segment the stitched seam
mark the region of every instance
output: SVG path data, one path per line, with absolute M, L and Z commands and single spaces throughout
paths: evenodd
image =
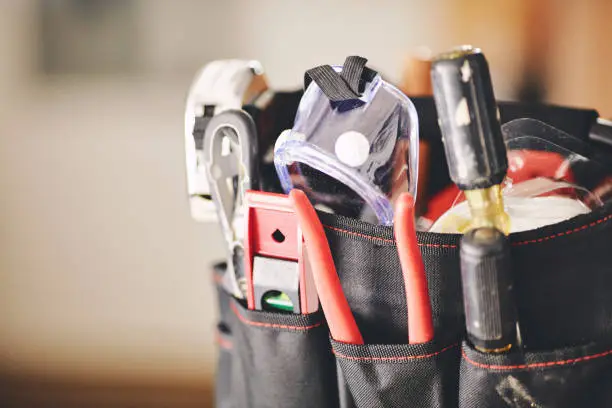
M 467 362 L 477 367 L 495 370 L 516 370 L 534 368 L 538 368 L 558 366 L 568 365 L 600 358 L 605 357 L 612 354 L 612 350 L 608 350 L 597 354 L 586 356 L 565 360 L 538 363 L 534 363 L 514 365 L 496 365 L 479 363 L 470 359 L 466 354 L 464 350 L 462 350 L 462 356 Z
M 513 243 L 513 245 L 524 245 L 541 242 L 556 238 L 563 236 L 569 235 L 595 226 L 611 219 L 612 215 L 608 215 L 608 216 L 593 222 L 574 229 L 559 233 L 549 236 L 536 239 L 519 242 Z
M 395 240 L 383 238 L 355 232 L 335 227 L 326 225 L 323 226 L 326 228 L 335 231 L 371 240 L 378 241 L 395 244 L 396 242 Z M 457 248 L 457 245 L 451 244 L 438 244 L 418 243 L 419 246 L 445 248 Z
M 214 272 L 216 273 L 213 273 L 212 278 L 213 282 L 217 284 L 222 284 L 223 282 L 223 273 L 218 272 Z
M 603 218 L 585 225 L 573 229 L 537 239 L 521 241 L 512 243 L 513 246 L 519 246 L 537 243 L 539 243 L 585 230 L 596 226 L 611 219 L 612 215 L 609 215 Z M 395 244 L 395 240 L 378 237 L 351 231 L 335 227 L 324 225 L 325 228 L 335 231 L 371 240 Z M 458 246 L 454 244 L 440 244 L 418 243 L 419 246 L 442 248 L 457 248 Z
M 322 325 L 322 321 L 315 324 L 307 326 L 296 326 L 276 324 L 257 322 L 249 320 L 246 317 L 242 316 L 233 303 L 230 300 L 230 306 L 234 314 L 244 323 L 250 325 L 259 327 L 276 328 L 304 331 L 318 327 Z
M 390 243 L 395 243 L 395 241 L 391 239 L 382 238 L 355 232 L 331 226 L 325 225 L 323 226 L 326 228 L 335 231 L 345 233 L 351 235 L 360 237 L 372 240 L 380 241 Z
M 387 357 L 358 357 L 350 356 L 343 354 L 339 352 L 334 349 L 333 351 L 335 355 L 341 358 L 357 361 L 405 361 L 412 360 L 429 358 L 440 354 L 446 351 L 454 348 L 458 346 L 458 344 L 454 344 L 444 348 L 440 350 L 429 354 L 409 356 Z
M 223 338 L 221 335 L 217 334 L 216 338 L 216 342 L 218 343 L 221 348 L 227 349 L 231 349 L 233 348 L 233 344 L 232 342 L 228 340 Z

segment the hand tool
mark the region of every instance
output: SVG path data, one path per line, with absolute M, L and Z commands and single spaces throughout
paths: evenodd
M 477 350 L 487 353 L 495 353 L 506 352 L 515 346 L 520 345 L 520 336 L 518 330 L 517 319 L 513 294 L 513 279 L 510 261 L 510 249 L 508 238 L 495 228 L 481 227 L 469 231 L 462 237 L 460 246 L 461 276 L 467 333 L 470 341 Z
M 442 54 L 433 60 L 432 71 L 434 94 L 451 178 L 466 195 L 472 218 L 469 232 L 462 238 L 460 247 L 462 280 L 466 326 L 469 337 L 475 347 L 484 352 L 491 353 L 505 352 L 518 342 L 517 323 L 514 300 L 512 296 L 512 273 L 509 262 L 509 246 L 505 235 L 509 229 L 509 219 L 503 205 L 500 185 L 504 179 L 508 165 L 505 145 L 502 135 L 487 61 L 480 50 L 467 46 Z
M 260 63 L 256 61 L 234 60 L 218 60 L 209 63 L 198 73 L 189 90 L 185 110 L 185 142 L 188 189 L 192 217 L 198 221 L 211 221 L 215 219 L 214 205 L 210 201 L 210 189 L 204 167 L 203 150 L 203 138 L 208 123 L 213 116 L 227 109 L 239 109 L 245 104 L 251 103 L 259 95 L 267 89 L 267 83 Z
M 254 310 L 271 310 L 301 314 L 313 313 L 318 310 L 318 301 L 311 270 L 306 253 L 301 229 L 298 222 L 298 218 L 287 195 L 254 191 L 247 191 L 245 195 L 245 227 L 244 258 L 248 308 Z
M 414 198 L 407 192 L 400 195 L 396 201 L 394 225 L 394 231 L 404 280 L 408 313 L 408 336 L 410 344 L 424 343 L 433 340 L 434 329 L 433 328 L 432 313 L 425 270 L 417 240 L 415 224 Z
M 257 156 L 258 152 L 255 126 L 250 116 L 242 110 L 227 110 L 211 118 L 205 131 L 203 143 L 203 157 L 211 194 L 227 246 L 228 256 L 228 270 L 225 276 L 225 286 L 236 298 L 244 298 L 245 288 L 244 269 L 242 263 L 244 252 L 242 239 L 244 235 L 242 220 L 244 195 L 246 190 L 258 187 L 258 179 Z
M 335 340 L 353 344 L 363 344 L 363 340 L 342 289 L 323 227 L 314 208 L 304 192 L 294 188 L 289 195 L 296 212 L 312 269 L 313 280 L 332 336 Z M 433 328 L 431 308 L 424 267 L 416 239 L 416 232 L 414 224 L 414 201 L 410 193 L 398 197 L 397 211 L 395 223 L 396 237 L 406 286 L 408 315 L 409 339 L 410 344 L 424 343 L 433 339 Z
M 363 338 L 359 330 L 343 292 L 323 227 L 315 210 L 304 192 L 298 189 L 294 189 L 289 192 L 289 197 L 297 215 L 298 224 L 302 232 L 313 276 L 316 289 L 332 338 L 338 341 L 351 344 L 363 344 Z
M 465 194 L 469 204 L 472 218 L 471 226 L 475 228 L 483 226 L 494 227 L 507 234 L 509 230 L 509 218 L 504 209 L 501 188 L 508 166 L 506 151 L 499 121 L 499 115 L 495 100 L 487 61 L 479 49 L 466 46 L 437 56 L 432 65 L 432 79 L 434 87 L 434 96 L 451 179 Z

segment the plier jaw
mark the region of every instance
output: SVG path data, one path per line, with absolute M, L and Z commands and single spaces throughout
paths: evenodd
M 225 111 L 211 118 L 206 128 L 203 143 L 203 158 L 211 195 L 226 243 L 228 264 L 228 272 L 225 281 L 227 290 L 238 298 L 244 298 L 246 293 L 243 261 L 244 252 L 243 239 L 245 234 L 243 221 L 244 215 L 244 191 L 259 187 L 258 162 L 258 149 L 256 129 L 252 118 L 245 111 L 232 109 Z

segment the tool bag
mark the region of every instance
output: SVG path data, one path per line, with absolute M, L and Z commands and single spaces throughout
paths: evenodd
M 422 232 L 417 237 L 426 268 L 435 329 L 435 339 L 427 344 L 407 345 L 407 312 L 402 273 L 391 227 L 373 225 L 340 216 L 320 213 L 344 292 L 366 345 L 344 344 L 330 339 L 323 312 L 301 315 L 248 310 L 224 291 L 221 284 L 225 269 L 222 263 L 213 267 L 219 305 L 218 343 L 219 351 L 216 390 L 216 408 L 310 407 L 325 408 L 463 407 L 496 408 L 519 407 L 612 407 L 612 205 L 606 205 L 591 212 L 557 224 L 510 235 L 518 312 L 524 348 L 504 354 L 482 354 L 466 343 L 459 264 L 459 235 Z M 597 115 L 596 111 L 506 103 L 499 103 L 502 122 L 529 116 L 550 124 L 589 143 L 592 156 L 607 155 L 606 147 L 589 141 L 589 130 Z M 449 184 L 434 105 L 431 98 L 412 98 L 419 114 L 421 137 L 429 140 L 432 146 L 430 188 L 434 192 Z

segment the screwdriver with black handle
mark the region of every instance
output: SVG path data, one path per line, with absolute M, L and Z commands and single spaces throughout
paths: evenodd
M 480 50 L 466 45 L 435 57 L 431 70 L 436 105 L 451 179 L 465 194 L 470 209 L 471 217 L 469 230 L 461 239 L 461 274 L 468 338 L 475 348 L 485 353 L 496 353 L 505 352 L 520 344 L 515 305 L 513 297 L 513 281 L 508 240 L 506 236 L 509 232 L 510 222 L 503 203 L 501 184 L 506 175 L 508 162 L 487 61 Z

